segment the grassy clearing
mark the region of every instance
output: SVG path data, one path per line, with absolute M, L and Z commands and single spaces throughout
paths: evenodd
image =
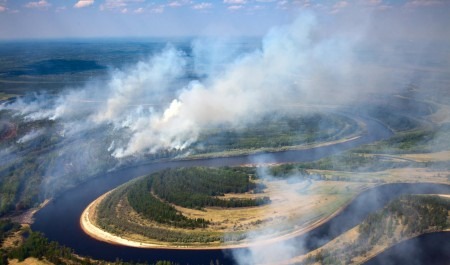
M 241 196 L 245 198 L 257 198 L 263 196 L 269 196 L 272 200 L 271 204 L 257 207 L 233 208 L 206 207 L 202 209 L 193 209 L 172 205 L 178 211 L 188 218 L 195 219 L 201 218 L 209 221 L 210 225 L 206 228 L 186 229 L 178 228 L 165 224 L 161 224 L 142 217 L 130 206 L 124 193 L 116 199 L 114 210 L 115 219 L 119 220 L 114 225 L 122 224 L 122 227 L 100 225 L 106 231 L 132 241 L 167 246 L 177 246 L 181 245 L 210 247 L 246 243 L 246 236 L 249 231 L 260 231 L 270 229 L 275 229 L 266 237 L 276 237 L 304 229 L 331 215 L 352 199 L 357 193 L 374 184 L 321 181 L 300 181 L 292 182 L 292 178 L 286 180 L 262 181 L 267 188 L 260 194 L 226 194 L 225 197 Z M 155 230 L 154 237 L 138 232 L 143 230 L 147 230 Z M 98 219 L 92 221 L 99 226 Z M 277 227 L 283 227 L 283 230 L 273 228 Z

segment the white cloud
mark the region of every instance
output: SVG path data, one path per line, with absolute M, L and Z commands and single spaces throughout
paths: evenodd
M 377 5 L 382 4 L 382 0 L 367 0 L 366 3 L 370 5 Z
M 226 4 L 241 5 L 246 3 L 246 0 L 224 0 L 223 2 Z
M 213 5 L 211 3 L 203 2 L 202 3 L 194 5 L 193 7 L 192 5 L 192 8 L 198 10 L 202 10 L 212 8 Z
M 30 8 L 47 8 L 51 6 L 52 5 L 45 0 L 39 0 L 41 1 L 29 2 L 25 5 L 25 7 Z
M 164 12 L 164 6 L 162 5 L 155 7 L 150 10 L 152 13 L 156 13 L 159 14 Z
M 136 9 L 135 8 L 134 13 L 139 14 L 143 13 L 144 12 L 144 8 L 141 7 Z
M 440 5 L 445 3 L 445 1 L 439 0 L 413 0 L 406 3 L 407 8 L 408 7 L 424 7 L 431 6 Z
M 337 9 L 340 9 L 348 6 L 350 4 L 346 1 L 340 1 L 336 3 L 333 7 Z
M 127 4 L 126 5 L 125 1 L 119 0 L 106 0 L 104 4 L 102 4 L 100 8 L 103 12 L 103 10 L 111 9 L 122 8 L 126 6 Z
M 73 6 L 76 8 L 81 8 L 89 6 L 93 4 L 94 4 L 94 0 L 80 0 Z
M 345 1 L 341 1 L 337 2 L 337 3 L 333 5 L 333 7 L 331 11 L 331 13 L 337 13 L 341 11 L 342 9 L 346 8 L 349 4 L 349 2 Z
M 192 1 L 188 0 L 179 0 L 177 1 L 172 1 L 167 4 L 167 6 L 172 7 L 174 8 L 183 6 L 187 5 L 192 4 Z
M 107 10 L 111 10 L 123 13 L 124 9 L 130 10 L 134 10 L 140 7 L 136 5 L 138 5 L 145 1 L 146 0 L 105 0 L 103 4 L 100 5 L 100 10 L 103 11 Z
M 287 0 L 280 0 L 282 1 L 278 1 L 277 4 L 277 8 L 282 9 L 288 9 L 289 3 Z
M 179 7 L 183 5 L 178 1 L 174 1 L 172 2 L 171 2 L 167 5 L 170 7 Z
M 233 6 L 229 6 L 228 9 L 231 10 L 239 10 L 243 8 L 245 6 L 241 5 L 231 5 Z
M 57 7 L 55 11 L 58 12 L 62 12 L 68 9 L 67 8 L 66 6 L 59 6 L 61 7 Z
M 6 7 L 0 5 L 0 12 L 2 12 L 6 11 Z

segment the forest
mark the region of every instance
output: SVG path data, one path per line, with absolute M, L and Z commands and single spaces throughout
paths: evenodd
M 139 181 L 128 190 L 127 195 L 128 201 L 134 210 L 146 218 L 155 221 L 159 223 L 168 224 L 172 226 L 184 228 L 205 228 L 210 222 L 201 218 L 191 219 L 184 216 L 171 205 L 164 202 L 154 196 L 150 192 L 151 186 L 149 186 L 150 181 L 146 181 Z
M 213 233 L 201 231 L 189 232 L 176 231 L 163 226 L 159 227 L 157 226 L 141 224 L 133 221 L 128 214 L 128 209 L 117 211 L 119 203 L 123 206 L 131 207 L 128 202 L 128 193 L 133 184 L 137 184 L 143 179 L 141 179 L 119 188 L 105 197 L 97 207 L 97 217 L 96 224 L 101 228 L 109 232 L 117 235 L 128 234 L 138 234 L 148 238 L 166 242 L 192 243 L 197 242 L 208 242 L 221 241 L 223 236 L 219 233 Z M 146 190 L 145 194 L 150 195 L 150 201 L 140 204 L 149 208 L 143 209 L 142 215 L 149 214 L 143 217 L 151 221 L 156 219 L 163 224 L 186 228 L 199 228 L 207 226 L 208 222 L 205 220 L 195 220 L 187 218 L 177 211 L 172 206 L 157 199 Z M 159 215 L 150 215 L 150 210 L 154 210 Z M 140 187 L 139 184 L 133 187 Z
M 71 265 L 75 264 L 86 265 L 178 265 L 178 263 L 163 260 L 159 261 L 142 263 L 130 262 L 125 262 L 119 259 L 117 259 L 113 262 L 94 260 L 89 257 L 81 257 L 75 254 L 73 250 L 58 243 L 54 241 L 50 241 L 41 233 L 28 230 L 23 231 L 24 242 L 19 246 L 8 249 L 0 249 L 0 265 L 9 265 L 9 259 L 15 259 L 20 262 L 30 257 L 49 262 L 52 264 L 65 265 Z
M 224 199 L 220 197 L 227 193 L 246 193 L 256 189 L 261 190 L 263 184 L 258 184 L 251 181 L 247 170 L 240 168 L 215 168 L 193 167 L 191 168 L 168 169 L 152 174 L 148 179 L 147 185 L 155 195 L 168 202 L 181 206 L 189 208 L 200 209 L 204 207 L 249 207 L 258 206 L 270 203 L 270 199 L 267 197 L 251 199 Z
M 199 138 L 197 142 L 192 145 L 192 153 L 199 154 L 214 152 L 219 152 L 229 150 L 248 150 L 264 148 L 275 148 L 313 143 L 334 140 L 346 137 L 357 132 L 360 128 L 356 121 L 341 114 L 321 113 L 307 113 L 300 115 L 282 116 L 279 114 L 268 115 L 259 122 L 255 123 L 243 128 L 235 128 L 227 126 L 222 126 L 225 128 L 208 128 Z

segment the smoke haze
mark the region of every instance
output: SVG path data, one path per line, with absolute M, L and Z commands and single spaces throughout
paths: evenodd
M 243 127 L 259 121 L 268 114 L 289 112 L 293 106 L 324 109 L 333 106 L 351 106 L 357 103 L 362 107 L 366 100 L 384 100 L 383 96 L 404 92 L 412 86 L 425 88 L 412 96 L 418 99 L 426 97 L 441 100 L 439 96 L 442 91 L 448 93 L 450 70 L 449 35 L 450 16 L 442 11 L 431 12 L 425 8 L 421 14 L 411 9 L 375 11 L 365 6 L 325 15 L 302 11 L 291 24 L 272 28 L 263 38 L 244 47 L 235 44 L 241 40 L 202 38 L 192 41 L 189 52 L 169 43 L 162 51 L 123 69 L 111 69 L 107 81 L 93 80 L 80 87 L 69 88 L 57 95 L 36 94 L 21 98 L 12 103 L 0 105 L 0 110 L 11 109 L 22 115 L 29 121 L 49 120 L 60 122 L 59 135 L 76 143 L 86 142 L 77 149 L 63 152 L 48 165 L 46 177 L 43 181 L 44 190 L 51 190 L 74 181 L 60 178 L 70 170 L 82 174 L 84 170 L 98 171 L 94 164 L 105 155 L 116 162 L 168 150 L 188 152 L 191 144 L 196 142 L 206 127 L 222 126 L 226 128 Z M 264 247 L 253 247 L 245 251 L 234 251 L 233 258 L 241 265 L 272 263 L 291 258 L 302 246 L 302 242 L 289 243 L 283 242 L 269 251 Z M 282 225 L 269 231 L 250 232 L 247 236 L 257 243 L 264 236 L 283 230 Z M 16 141 L 21 144 L 41 136 L 43 131 L 33 130 Z M 95 137 L 85 141 L 84 135 L 95 130 Z M 440 120 L 450 122 L 449 113 L 444 113 Z M 436 145 L 445 140 L 438 132 Z M 0 155 L 6 157 L 10 150 L 0 150 Z M 292 192 L 287 184 L 285 196 Z
M 335 25 L 326 27 L 315 13 L 306 12 L 300 14 L 293 23 L 272 29 L 262 40 L 260 47 L 240 53 L 226 42 L 210 39 L 198 39 L 192 43 L 192 58 L 171 44 L 158 54 L 127 69 L 111 71 L 109 82 L 89 82 L 85 87 L 69 90 L 56 98 L 49 98 L 41 95 L 30 103 L 22 104 L 21 100 L 14 104 L 2 108 L 14 108 L 27 115 L 28 119 L 51 119 L 63 121 L 67 133 L 76 133 L 87 128 L 110 124 L 115 128 L 128 130 L 126 139 L 111 145 L 112 156 L 118 158 L 156 152 L 162 150 L 184 149 L 194 142 L 204 127 L 217 125 L 240 126 L 256 121 L 265 115 L 295 105 L 315 104 L 332 105 L 348 103 L 384 91 L 391 93 L 406 86 L 406 78 L 410 78 L 411 71 L 387 69 L 380 63 L 395 67 L 405 58 L 392 56 L 386 63 L 385 44 L 379 50 L 366 45 L 371 38 L 365 38 L 370 24 L 367 18 L 356 26 L 350 27 L 347 20 L 337 16 Z M 192 74 L 201 78 L 189 78 Z

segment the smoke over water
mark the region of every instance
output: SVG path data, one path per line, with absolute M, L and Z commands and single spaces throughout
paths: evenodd
M 374 15 L 365 8 L 327 17 L 310 12 L 302 12 L 291 24 L 272 28 L 254 48 L 243 51 L 230 47 L 227 43 L 212 39 L 197 39 L 192 42 L 190 53 L 170 43 L 160 52 L 128 68 L 112 70 L 107 81 L 91 81 L 81 87 L 67 89 L 57 95 L 38 94 L 19 98 L 15 102 L 0 105 L 0 110 L 8 109 L 16 111 L 25 117 L 26 121 L 53 121 L 58 123 L 57 132 L 60 137 L 76 144 L 78 150 L 63 150 L 49 163 L 43 181 L 44 189 L 58 190 L 58 185 L 65 188 L 78 182 L 66 178 L 68 172 L 75 172 L 79 176 L 97 173 L 111 168 L 118 162 L 168 150 L 175 150 L 188 153 L 190 145 L 196 141 L 206 127 L 244 127 L 260 120 L 268 114 L 290 112 L 294 106 L 328 108 L 332 106 L 350 106 L 368 99 L 380 99 L 373 95 L 393 95 L 406 90 L 412 85 L 444 91 L 448 93 L 450 60 L 447 46 L 435 44 L 449 41 L 448 29 L 441 25 L 450 25 L 447 13 L 444 20 L 430 21 L 417 20 L 414 11 L 407 13 L 388 11 L 386 15 Z M 264 246 L 256 246 L 244 251 L 233 251 L 233 256 L 237 263 L 242 265 L 267 263 L 277 264 L 280 260 L 290 259 L 302 246 L 302 242 L 288 243 L 283 241 L 268 251 Z M 267 231 L 257 231 L 247 234 L 254 243 L 271 234 L 277 233 L 285 228 L 282 224 Z M 25 144 L 44 135 L 42 131 L 34 130 L 19 139 L 16 143 Z M 439 118 L 444 122 L 450 122 L 449 113 L 444 113 Z M 95 166 L 102 159 L 109 161 L 100 169 Z M 287 183 L 283 196 L 289 196 L 290 188 Z M 1 157 L 13 151 L 0 150 Z M 408 19 L 395 20 L 400 13 Z M 444 57 L 436 47 L 444 47 Z M 424 95 L 417 91 L 416 100 Z M 438 93 L 431 98 L 440 101 Z M 361 20 L 355 23 L 355 13 Z M 432 92 L 423 92 L 429 97 Z
M 380 85 L 375 79 L 376 71 L 368 71 L 358 59 L 355 50 L 356 40 L 331 33 L 324 38 L 319 31 L 317 19 L 313 13 L 302 13 L 292 24 L 272 29 L 263 39 L 260 48 L 243 53 L 226 53 L 221 57 L 212 54 L 222 54 L 222 50 L 227 48 L 213 42 L 208 51 L 208 40 L 195 41 L 193 45 L 193 59 L 189 58 L 186 53 L 169 44 L 161 53 L 128 69 L 112 71 L 108 82 L 92 82 L 81 88 L 69 90 L 55 98 L 38 97 L 33 103 L 24 105 L 21 101 L 2 108 L 14 108 L 27 115 L 27 119 L 53 119 L 64 123 L 66 136 L 86 129 L 109 124 L 116 130 L 126 130 L 126 138 L 111 145 L 112 156 L 120 158 L 165 150 L 182 150 L 196 140 L 204 126 L 224 125 L 231 126 L 243 125 L 256 121 L 266 114 L 285 109 L 290 106 L 312 103 L 333 104 L 346 102 L 367 93 Z M 196 73 L 201 79 L 185 78 L 196 69 L 201 72 Z M 370 85 L 361 80 L 375 80 Z M 205 57 L 216 58 L 205 62 Z M 213 65 L 218 61 L 222 66 Z M 361 90 L 364 82 L 366 87 Z
M 19 102 L 1 108 L 14 108 L 27 115 L 27 119 L 52 119 L 64 122 L 66 133 L 76 133 L 85 129 L 110 124 L 117 130 L 126 129 L 126 138 L 111 145 L 112 156 L 120 158 L 165 150 L 182 150 L 195 141 L 204 126 L 224 125 L 231 126 L 243 125 L 256 121 L 266 114 L 285 109 L 293 105 L 318 104 L 343 104 L 383 90 L 389 91 L 404 87 L 405 78 L 395 71 L 386 72 L 375 67 L 368 54 L 361 55 L 360 50 L 366 47 L 364 26 L 353 27 L 344 35 L 342 30 L 323 29 L 323 25 L 313 13 L 306 12 L 299 15 L 292 24 L 274 28 L 263 38 L 259 48 L 241 53 L 232 50 L 227 52 L 227 47 L 213 40 L 197 40 L 192 43 L 193 58 L 169 44 L 162 52 L 128 69 L 112 71 L 108 82 L 92 82 L 81 88 L 69 90 L 56 98 L 37 97 L 32 103 L 23 104 Z M 193 74 L 202 78 L 187 78 Z

